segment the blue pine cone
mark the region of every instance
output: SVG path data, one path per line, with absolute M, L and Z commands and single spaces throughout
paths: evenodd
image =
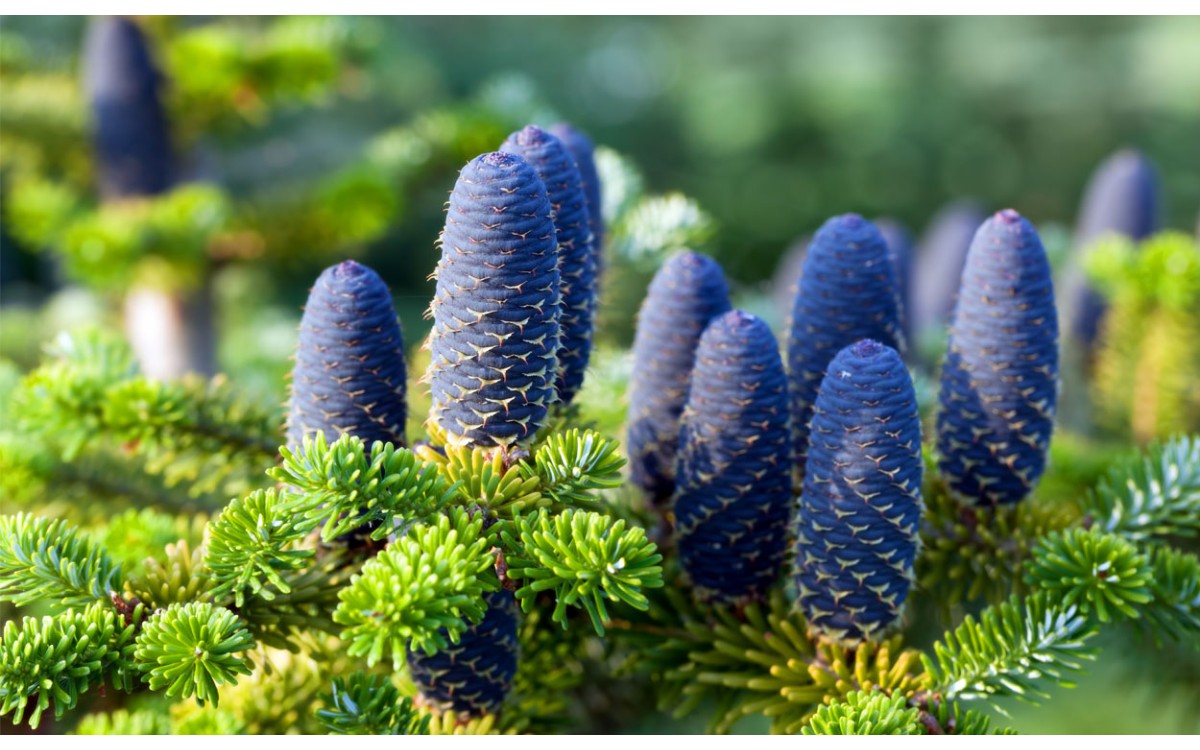
M 591 350 L 596 308 L 596 256 L 592 241 L 588 210 L 579 172 L 571 155 L 559 139 L 531 124 L 507 138 L 500 150 L 521 156 L 533 167 L 544 184 L 552 208 L 558 246 L 562 312 L 558 372 L 555 386 L 560 404 L 569 404 L 582 385 Z
M 475 157 L 461 171 L 450 198 L 447 219 L 440 241 L 442 255 L 436 271 L 436 291 L 431 307 L 433 323 L 429 341 L 432 358 L 426 377 L 432 392 L 431 421 L 453 445 L 508 446 L 532 439 L 546 420 L 549 406 L 555 401 L 560 329 L 560 281 L 556 236 L 546 189 L 533 167 L 518 155 L 495 152 Z
M 674 498 L 675 527 L 682 563 L 701 597 L 723 601 L 737 601 L 762 595 L 779 578 L 787 551 L 787 540 L 793 505 L 787 383 L 776 339 L 762 319 L 736 309 L 713 320 L 700 339 L 686 407 L 681 418 L 676 494 Z
M 302 446 L 305 437 L 321 432 L 331 444 L 344 434 L 356 435 L 369 445 L 376 440 L 405 445 L 406 405 L 406 369 L 402 334 L 389 291 L 382 279 L 371 269 L 350 259 L 323 271 L 311 291 L 301 320 L 298 345 L 292 380 L 288 424 L 288 446 L 294 450 Z
M 1141 153 L 1132 149 L 1124 149 L 1107 158 L 1092 175 L 1081 203 L 1074 240 L 1074 252 L 1078 255 L 1107 235 L 1118 235 L 1139 241 L 1158 231 L 1160 224 L 1159 186 L 1157 173 L 1152 163 Z M 1075 268 L 1068 280 L 1066 312 L 1069 316 L 1071 337 L 1089 347 L 1096 341 L 1107 305 L 1102 295 L 1089 285 L 1081 268 Z
M 856 214 L 848 214 L 828 219 L 814 237 L 805 256 L 788 332 L 787 349 L 794 455 L 801 474 L 808 445 L 808 430 L 818 389 L 828 364 L 841 349 L 859 340 L 869 338 L 901 350 L 903 346 L 896 281 L 886 242 L 874 225 Z
M 602 212 L 602 189 L 594 158 L 594 145 L 588 136 L 567 123 L 558 123 L 550 128 L 550 132 L 559 139 L 571 154 L 580 173 L 587 204 L 589 219 L 597 261 L 596 265 L 598 269 L 604 267 L 601 258 L 604 245 L 605 227 Z
M 827 639 L 847 645 L 879 640 L 884 631 L 899 620 L 911 583 L 922 505 L 921 428 L 912 380 L 896 350 L 872 340 L 862 340 L 840 351 L 830 364 L 816 399 L 798 520 L 796 574 L 799 603 L 813 629 Z
M 160 95 L 161 77 L 152 60 L 146 38 L 134 21 L 123 17 L 105 17 L 92 20 L 85 43 L 84 56 L 85 88 L 90 107 L 94 147 L 101 194 L 107 199 L 155 195 L 165 191 L 171 186 L 173 164 L 168 121 Z
M 407 658 L 409 672 L 422 697 L 439 709 L 476 716 L 497 711 L 508 694 L 517 670 L 518 648 L 518 608 L 513 592 L 503 590 L 485 595 L 488 607 L 484 619 L 461 634 L 459 643 L 450 645 L 429 657 L 421 651 L 408 651 Z
M 1058 330 L 1050 266 L 1035 228 L 1010 208 L 996 214 L 980 228 L 969 250 L 942 375 L 937 423 L 940 474 L 956 497 L 982 507 L 1018 502 L 1031 492 L 1045 467 L 1055 411 L 1058 370 Z
M 719 263 L 705 256 L 688 251 L 673 256 L 656 272 L 640 311 L 633 350 L 633 370 L 629 390 L 628 431 L 627 447 L 632 481 L 649 495 L 651 502 L 660 507 L 668 503 L 675 487 L 675 469 L 679 432 L 679 421 L 687 399 L 690 378 L 700 337 L 711 320 L 731 309 L 728 287 Z

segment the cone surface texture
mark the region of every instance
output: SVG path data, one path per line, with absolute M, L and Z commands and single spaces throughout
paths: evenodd
M 92 20 L 85 43 L 84 58 L 86 96 L 89 100 L 96 161 L 101 193 L 105 199 L 153 195 L 166 191 L 172 182 L 172 157 L 168 123 L 160 96 L 161 77 L 152 61 L 145 36 L 133 21 L 122 17 L 105 17 Z
M 764 594 L 783 570 L 792 511 L 791 446 L 788 424 L 787 383 L 776 339 L 762 319 L 736 309 L 713 320 L 700 339 L 687 402 L 681 421 L 676 495 L 674 499 L 675 526 L 682 563 L 701 597 L 724 601 L 734 601 Z
M 558 246 L 562 312 L 559 363 L 556 385 L 559 403 L 569 404 L 581 387 L 591 351 L 596 307 L 596 256 L 592 244 L 588 210 L 579 172 L 572 157 L 559 139 L 535 126 L 531 125 L 509 136 L 501 148 L 505 152 L 521 156 L 532 166 L 545 185 L 552 210 Z
M 518 649 L 518 610 L 515 596 L 510 591 L 502 590 L 485 596 L 488 606 L 484 619 L 461 634 L 460 641 L 429 656 L 420 651 L 409 651 L 407 660 L 410 674 L 422 696 L 441 710 L 451 710 L 477 716 L 498 710 L 509 692 L 517 669 Z
M 401 330 L 388 288 L 373 270 L 352 260 L 325 269 L 312 289 L 301 321 L 289 408 L 288 445 L 295 450 L 301 446 L 305 437 L 321 432 L 331 444 L 344 434 L 358 436 L 367 446 L 377 440 L 404 446 L 406 415 L 406 368 Z
M 580 174 L 586 199 L 593 240 L 597 269 L 602 268 L 602 251 L 604 246 L 605 228 L 602 212 L 602 188 L 594 159 L 594 144 L 585 134 L 566 123 L 560 123 L 551 127 L 550 132 L 558 138 L 572 155 Z
M 812 628 L 830 641 L 846 644 L 880 640 L 885 630 L 898 621 L 910 587 L 921 513 L 922 461 L 920 423 L 912 381 L 897 351 L 866 339 L 839 351 L 820 387 L 812 422 L 811 441 L 798 516 L 796 578 L 799 603 Z
M 827 220 L 810 243 L 803 265 L 788 332 L 787 350 L 794 454 L 801 471 L 808 444 L 808 425 L 819 386 L 829 363 L 841 349 L 859 340 L 869 338 L 899 349 L 902 345 L 895 277 L 885 241 L 873 224 L 853 213 Z
M 1120 235 L 1139 242 L 1160 228 L 1159 185 L 1156 170 L 1146 157 L 1136 150 L 1126 149 L 1113 154 L 1098 167 L 1091 177 L 1082 200 L 1074 240 L 1074 250 L 1078 258 L 1099 240 L 1108 235 Z M 1069 280 L 1069 288 L 1066 292 L 1072 337 L 1090 347 L 1096 340 L 1107 305 L 1102 295 L 1091 287 L 1081 269 L 1076 268 Z
M 430 337 L 431 363 L 426 376 L 432 392 L 431 422 L 443 431 L 452 444 L 502 447 L 530 440 L 546 420 L 548 407 L 555 401 L 560 319 L 560 279 L 555 231 L 545 187 L 533 168 L 519 156 L 495 151 L 475 158 L 463 168 L 451 195 L 445 228 L 442 235 L 435 296 L 431 306 L 433 325 Z
M 1058 331 L 1050 266 L 1034 227 L 1013 210 L 1003 210 L 984 223 L 971 244 L 941 378 L 937 426 L 940 473 L 952 492 L 971 504 L 989 506 L 1018 502 L 1030 493 L 1044 470 L 1055 413 L 1058 370 Z
M 728 286 L 720 266 L 711 258 L 692 252 L 683 252 L 669 259 L 654 277 L 639 314 L 633 352 L 633 373 L 630 385 L 627 447 L 633 482 L 647 493 L 655 504 L 661 506 L 668 502 L 674 490 L 679 421 L 685 405 L 697 347 L 702 333 L 712 319 L 730 310 Z

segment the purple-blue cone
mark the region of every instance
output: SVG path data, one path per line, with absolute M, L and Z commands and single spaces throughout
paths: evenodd
M 555 385 L 560 403 L 569 404 L 581 388 L 591 351 L 596 307 L 596 258 L 589 221 L 588 210 L 579 172 L 571 155 L 557 138 L 535 126 L 531 125 L 507 137 L 500 150 L 521 156 L 533 167 L 545 185 L 552 210 L 558 245 L 562 311 L 558 372 Z
M 1043 246 L 1033 226 L 1010 208 L 998 213 L 981 226 L 970 248 L 941 377 L 940 406 L 937 420 L 939 471 L 951 492 L 964 501 L 981 507 L 1017 503 L 1031 492 L 1045 467 L 1055 412 L 1058 374 L 1058 329 L 1050 267 Z
M 581 176 L 589 214 L 589 221 L 593 236 L 593 244 L 596 255 L 596 265 L 598 269 L 603 267 L 602 256 L 605 234 L 605 227 L 602 212 L 602 188 L 594 159 L 594 146 L 592 141 L 583 133 L 567 123 L 558 123 L 550 128 L 550 132 L 560 140 L 573 157 Z
M 409 651 L 407 661 L 410 675 L 424 699 L 440 710 L 451 710 L 473 716 L 496 712 L 508 694 L 517 670 L 518 648 L 518 607 L 514 596 L 510 591 L 503 590 L 485 595 L 488 606 L 484 619 L 461 634 L 459 642 L 447 646 L 430 657 L 421 651 Z
M 911 316 L 912 299 L 911 292 L 913 246 L 912 236 L 904 226 L 896 220 L 888 218 L 880 218 L 874 222 L 887 244 L 889 258 L 893 267 L 899 304 L 901 327 L 907 341 L 912 341 Z
M 686 406 L 681 419 L 676 494 L 674 498 L 675 529 L 682 565 L 702 598 L 731 602 L 761 596 L 782 575 L 793 505 L 787 383 L 776 339 L 762 319 L 736 309 L 713 320 L 700 338 Z
M 101 194 L 107 199 L 154 195 L 166 191 L 173 180 L 173 163 L 168 123 L 160 95 L 161 76 L 154 66 L 144 34 L 132 20 L 121 17 L 104 17 L 91 21 L 84 46 L 83 59 L 86 95 L 90 105 L 94 149 Z
M 1125 149 L 1110 156 L 1093 173 L 1082 200 L 1073 244 L 1076 256 L 1090 248 L 1098 240 L 1108 235 L 1120 235 L 1136 241 L 1141 240 L 1157 231 L 1160 225 L 1159 187 L 1156 169 L 1143 154 L 1133 149 Z M 1090 348 L 1098 334 L 1106 306 L 1104 298 L 1088 284 L 1081 269 L 1075 268 L 1065 291 L 1065 312 L 1069 318 L 1071 336 Z
M 660 268 L 651 283 L 639 314 L 633 350 L 633 371 L 629 389 L 629 398 L 627 447 L 632 481 L 646 492 L 654 506 L 661 507 L 668 503 L 674 490 L 680 417 L 687 399 L 690 378 L 700 337 L 711 320 L 731 309 L 728 287 L 719 263 L 705 256 L 688 251 L 673 256 Z
M 862 340 L 840 351 L 830 364 L 817 396 L 797 525 L 796 581 L 799 603 L 812 628 L 827 639 L 847 645 L 879 640 L 900 617 L 910 588 L 921 514 L 922 459 L 920 422 L 912 380 L 897 351 L 872 340 Z
M 854 213 L 828 219 L 815 235 L 806 253 L 788 332 L 787 355 L 790 390 L 793 445 L 797 471 L 802 473 L 808 442 L 808 425 L 819 386 L 830 361 L 843 348 L 861 339 L 872 338 L 899 350 L 903 348 L 895 279 L 885 240 L 873 224 Z
M 288 446 L 293 449 L 301 447 L 304 438 L 320 432 L 332 443 L 345 433 L 360 437 L 368 447 L 376 440 L 404 446 L 406 417 L 406 369 L 401 331 L 388 287 L 372 269 L 350 260 L 325 269 L 313 286 L 302 317 L 292 381 L 288 423 Z
M 444 433 L 448 441 L 457 445 L 506 446 L 529 441 L 546 421 L 548 408 L 555 400 L 561 310 L 557 242 L 545 186 L 532 167 L 518 155 L 496 152 L 478 156 L 462 168 L 449 202 L 448 216 L 440 241 L 442 255 L 436 271 L 437 285 L 431 308 L 433 324 L 429 340 L 431 362 L 426 375 L 432 393 L 431 422 Z
M 933 335 L 942 337 L 952 314 L 968 250 L 975 233 L 986 218 L 981 208 L 972 200 L 960 200 L 943 207 L 933 218 L 919 241 L 915 262 L 916 277 L 913 281 L 912 305 L 910 316 L 910 329 L 917 338 Z

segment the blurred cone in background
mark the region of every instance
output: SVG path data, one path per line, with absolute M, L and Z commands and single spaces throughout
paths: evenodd
M 947 326 L 953 311 L 969 246 L 977 230 L 986 218 L 979 203 L 971 199 L 961 199 L 948 204 L 934 215 L 918 242 L 915 260 L 915 277 L 912 281 L 911 308 L 908 319 L 912 337 L 911 342 L 912 358 L 932 370 L 938 366 L 945 343 Z

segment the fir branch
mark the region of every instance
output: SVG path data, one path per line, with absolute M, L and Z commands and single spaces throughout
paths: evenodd
M 70 611 L 42 619 L 24 618 L 19 628 L 13 619 L 6 623 L 0 643 L 0 716 L 12 713 L 14 723 L 20 724 L 29 708 L 29 726 L 35 729 L 53 700 L 55 717 L 59 718 L 77 705 L 80 695 L 106 679 L 115 688 L 130 692 L 134 688 L 136 671 L 132 662 L 134 625 L 125 623 L 113 609 L 102 604 L 94 604 L 86 609 Z
M 205 564 L 212 574 L 215 584 L 212 595 L 218 598 L 232 594 L 237 608 L 244 605 L 247 594 L 272 601 L 276 595 L 268 585 L 285 594 L 292 590 L 280 572 L 302 568 L 315 552 L 291 548 L 306 537 L 307 529 L 298 528 L 290 507 L 293 499 L 281 492 L 272 489 L 258 491 L 233 501 L 210 525 Z
M 1121 535 L 1137 543 L 1171 536 L 1193 537 L 1200 533 L 1200 436 L 1177 436 L 1162 444 L 1152 444 L 1144 457 L 1113 468 L 1094 490 L 1087 492 L 1084 509 L 1094 528 Z
M 1152 572 L 1150 585 L 1154 596 L 1153 601 L 1140 607 L 1146 625 L 1153 633 L 1156 639 L 1161 640 L 1161 634 L 1165 633 L 1171 638 L 1200 648 L 1200 559 L 1194 554 L 1185 553 L 1161 545 L 1151 550 L 1150 561 Z
M 120 567 L 112 562 L 106 552 L 65 522 L 46 518 L 38 518 L 22 513 L 15 516 L 0 517 L 0 600 L 22 605 L 41 600 L 53 601 L 65 607 L 82 607 L 96 601 L 107 601 L 111 591 L 119 588 Z
M 427 446 L 418 449 L 421 458 L 437 464 L 447 481 L 454 483 L 457 501 L 469 507 L 477 505 L 488 509 L 496 518 L 507 519 L 527 509 L 535 509 L 548 506 L 552 500 L 541 495 L 541 479 L 521 471 L 510 471 L 510 461 L 523 454 L 475 446 L 455 446 L 447 444 L 439 451 Z
M 535 451 L 532 463 L 522 461 L 520 468 L 522 476 L 540 479 L 542 494 L 563 505 L 573 505 L 596 501 L 591 491 L 619 487 L 622 480 L 620 471 L 626 462 L 618 451 L 618 442 L 604 438 L 594 431 L 573 429 L 565 432 L 557 432 L 548 436 Z
M 269 601 L 258 597 L 249 597 L 237 613 L 244 620 L 255 639 L 266 646 L 294 652 L 305 647 L 300 638 L 304 633 L 313 631 L 334 634 L 341 630 L 332 617 L 339 604 L 339 593 L 359 570 L 357 562 L 348 551 L 318 554 L 318 562 L 302 570 L 282 572 L 281 576 L 289 589 L 288 593 L 277 593 L 274 599 Z
M 173 544 L 166 545 L 165 559 L 149 558 L 143 562 L 143 572 L 126 583 L 126 592 L 154 609 L 166 608 L 174 604 L 181 604 L 208 599 L 208 593 L 214 583 L 204 564 L 205 551 L 203 547 L 193 550 L 188 540 L 181 540 Z
M 526 612 L 532 607 L 539 591 L 554 590 L 556 606 L 552 619 L 567 627 L 567 607 L 583 607 L 588 613 L 596 632 L 603 637 L 609 617 L 605 601 L 621 602 L 640 610 L 646 610 L 650 604 L 640 589 L 662 587 L 662 556 L 640 527 L 626 528 L 626 522 L 603 514 L 569 509 L 553 517 L 543 509 L 533 516 L 516 519 L 512 529 L 502 530 L 501 536 L 511 553 L 506 557 L 509 577 L 524 582 L 517 594 Z
M 324 727 L 334 734 L 353 735 L 429 735 L 431 715 L 416 712 L 411 698 L 400 696 L 399 690 L 381 675 L 368 676 L 356 671 L 348 679 L 338 678 L 333 679 L 331 695 L 322 695 L 323 702 L 330 708 L 319 709 L 316 714 Z
M 1026 568 L 1025 579 L 1027 583 L 1047 591 L 1064 607 L 1077 606 L 1083 614 L 1095 614 L 1101 622 L 1107 622 L 1112 618 L 1138 618 L 1138 607 L 1154 599 L 1150 589 L 1153 574 L 1148 560 L 1136 550 L 1132 544 L 1119 536 L 1074 528 L 1065 532 L 1054 532 L 1044 537 L 1034 550 Z
M 492 570 L 494 563 L 488 538 L 482 532 L 483 517 L 471 518 L 464 510 L 456 509 L 429 525 L 419 525 L 364 565 L 361 574 L 339 593 L 341 603 L 334 614 L 335 622 L 347 626 L 343 633 L 350 655 L 366 656 L 371 667 L 390 651 L 394 668 L 399 669 L 407 648 L 419 649 L 430 655 L 457 641 L 470 624 L 478 624 L 485 615 L 484 593 L 500 588 Z
M 801 729 L 801 735 L 915 735 L 926 734 L 921 724 L 920 709 L 909 706 L 903 695 L 855 691 L 838 701 L 819 707 L 807 725 Z
M 142 676 L 152 690 L 166 690 L 167 696 L 185 698 L 195 695 L 199 703 L 218 703 L 217 689 L 220 685 L 235 683 L 239 674 L 250 675 L 253 667 L 248 659 L 240 655 L 256 645 L 242 621 L 230 611 L 204 602 L 194 602 L 182 605 L 174 605 L 156 614 L 148 620 L 137 639 L 135 656 L 140 666 L 147 673 Z
M 1095 649 L 1086 643 L 1097 631 L 1076 605 L 1056 605 L 1048 601 L 1048 594 L 1039 592 L 1023 599 L 1014 598 L 985 610 L 978 620 L 970 616 L 957 628 L 933 646 L 933 657 L 922 654 L 926 688 L 951 700 L 967 700 L 1012 696 L 1031 702 L 1048 697 L 1040 685 L 1047 680 L 1070 687 L 1070 675 L 1083 671 L 1081 662 L 1095 658 Z
M 450 503 L 452 488 L 441 476 L 435 466 L 425 463 L 409 450 L 376 441 L 368 453 L 361 439 L 345 434 L 332 445 L 327 444 L 323 433 L 317 433 L 305 439 L 303 449 L 295 451 L 282 447 L 283 464 L 267 473 L 274 478 L 295 487 L 299 493 L 286 509 L 298 518 L 292 526 L 299 533 L 306 533 L 322 525 L 321 538 L 326 542 L 365 526 L 373 527 L 372 538 L 379 540 L 394 532 L 396 527 L 428 518 Z

